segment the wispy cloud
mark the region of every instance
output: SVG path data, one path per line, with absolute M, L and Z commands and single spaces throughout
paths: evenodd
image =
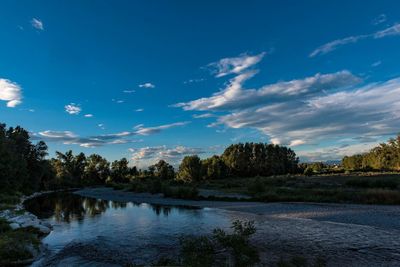
M 141 84 L 137 85 L 141 88 L 155 88 L 155 85 L 149 82 Z
M 191 122 L 186 121 L 184 122 L 178 122 L 164 125 L 152 127 L 144 127 L 139 125 L 136 129 L 138 129 L 133 133 L 140 135 L 148 135 L 158 133 L 162 131 L 163 130 L 179 126 L 184 126 Z
M 390 80 L 377 83 L 363 84 L 361 79 L 346 70 L 328 74 L 317 74 L 313 76 L 287 81 L 282 81 L 272 84 L 265 85 L 258 89 L 244 89 L 244 82 L 255 75 L 256 70 L 245 70 L 231 79 L 225 89 L 216 93 L 211 96 L 176 105 L 186 110 L 209 111 L 219 111 L 215 122 L 211 123 L 209 127 L 222 126 L 227 128 L 240 129 L 245 128 L 256 129 L 268 136 L 269 140 L 274 143 L 292 146 L 317 145 L 327 141 L 334 142 L 339 138 L 354 138 L 358 136 L 370 137 L 396 134 L 400 126 L 400 78 Z
M 323 55 L 333 51 L 340 47 L 351 43 L 355 43 L 361 40 L 366 39 L 378 39 L 390 36 L 400 35 L 400 24 L 398 23 L 392 26 L 380 31 L 379 31 L 369 34 L 351 36 L 344 38 L 335 40 L 327 43 L 317 48 L 313 51 L 310 53 L 309 57 L 314 57 L 319 55 Z
M 18 84 L 7 79 L 0 78 L 0 100 L 7 101 L 7 107 L 15 107 L 20 104 L 22 103 L 22 90 L 20 86 Z
M 204 78 L 198 78 L 196 79 L 190 79 L 183 82 L 183 84 L 186 84 L 197 83 L 201 82 L 205 80 Z
M 383 23 L 386 22 L 387 18 L 388 17 L 384 14 L 380 14 L 380 15 L 373 19 L 372 22 L 373 25 L 378 25 Z
M 123 93 L 125 93 L 130 94 L 135 92 L 135 90 L 124 90 Z
M 145 110 L 143 108 L 139 108 L 139 109 L 134 110 L 137 112 L 143 112 Z
M 48 142 L 61 142 L 64 144 L 71 144 L 78 145 L 84 147 L 97 147 L 106 145 L 119 144 L 123 144 L 135 142 L 139 142 L 142 140 L 132 139 L 130 137 L 139 136 L 145 136 L 160 133 L 161 131 L 175 127 L 186 125 L 189 122 L 179 122 L 175 123 L 151 127 L 145 127 L 142 125 L 137 126 L 134 131 L 127 131 L 116 133 L 107 134 L 82 137 L 76 134 L 71 131 L 56 131 L 48 130 L 33 134 L 33 139 L 39 139 L 44 140 Z M 97 125 L 104 130 L 104 125 L 102 124 Z
M 400 25 L 399 23 L 383 30 L 377 32 L 373 34 L 373 37 L 376 39 L 383 38 L 389 36 L 393 36 L 400 35 Z
M 74 103 L 70 103 L 70 104 L 64 106 L 66 112 L 72 115 L 78 115 L 82 110 L 80 106 Z
M 210 97 L 197 99 L 189 102 L 176 104 L 175 107 L 181 107 L 185 110 L 199 110 L 203 111 L 214 110 L 224 110 L 241 109 L 246 107 L 274 102 L 284 99 L 287 100 L 297 98 L 300 96 L 309 96 L 328 91 L 336 89 L 348 87 L 359 83 L 361 79 L 353 75 L 348 71 L 344 71 L 328 74 L 317 74 L 313 76 L 301 79 L 284 82 L 280 82 L 273 84 L 264 86 L 259 89 L 243 89 L 243 85 L 245 81 L 253 77 L 257 73 L 254 71 L 247 71 L 232 78 L 226 88 Z
M 93 117 L 93 114 L 85 114 L 84 117 L 89 118 Z
M 203 114 L 195 114 L 194 113 L 193 118 L 199 119 L 204 118 L 209 118 L 217 116 L 211 113 L 205 113 Z
M 376 67 L 382 64 L 382 61 L 377 61 L 372 64 L 371 65 L 372 67 Z
M 224 58 L 216 62 L 212 63 L 208 65 L 215 77 L 222 77 L 231 74 L 236 74 L 240 73 L 258 63 L 262 60 L 266 53 L 262 51 L 262 53 L 253 56 L 246 54 L 242 54 L 237 57 L 228 58 Z
M 44 26 L 42 21 L 41 20 L 37 18 L 33 18 L 31 21 L 32 28 L 33 26 L 35 29 L 43 31 L 44 30 Z
M 121 104 L 125 102 L 124 100 L 112 99 L 112 102 L 114 102 L 118 104 Z
M 354 43 L 358 42 L 359 40 L 364 39 L 370 37 L 370 35 L 360 35 L 356 36 L 352 36 L 341 39 L 335 40 L 331 42 L 325 44 L 321 46 L 316 49 L 308 56 L 313 57 L 314 57 L 318 55 L 323 55 L 335 50 L 339 47 L 347 44 Z

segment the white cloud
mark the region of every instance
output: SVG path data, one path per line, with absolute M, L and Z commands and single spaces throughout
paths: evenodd
M 372 22 L 373 25 L 377 25 L 381 24 L 387 20 L 387 16 L 385 14 L 381 14 L 375 18 Z
M 40 132 L 39 131 L 39 135 L 44 136 L 42 137 L 57 138 L 75 138 L 78 136 L 73 133 L 74 132 L 68 131 L 55 131 L 48 130 Z
M 137 85 L 141 88 L 155 88 L 155 85 L 149 82 L 146 83 Z
M 400 35 L 400 25 L 399 23 L 392 26 L 381 31 L 379 31 L 373 34 L 373 37 L 377 39 L 379 38 L 383 38 L 389 36 L 393 36 Z
M 248 89 L 244 90 L 242 87 L 245 81 L 254 76 L 256 72 L 253 71 L 240 74 L 230 80 L 230 82 L 225 89 L 207 98 L 202 98 L 185 103 L 178 103 L 174 107 L 181 107 L 185 110 L 198 110 L 202 111 L 213 110 L 224 110 L 241 109 L 250 106 L 269 103 L 283 99 L 296 98 L 300 96 L 310 96 L 324 91 L 325 92 L 336 89 L 351 86 L 362 81 L 358 78 L 347 71 L 342 71 L 329 74 L 317 74 L 313 76 L 302 79 L 294 80 L 286 82 L 280 82 L 273 84 L 264 86 L 259 89 Z
M 22 90 L 20 86 L 18 84 L 11 81 L 7 79 L 0 78 L 0 100 L 7 101 L 7 107 L 14 107 L 22 103 Z
M 119 104 L 126 102 L 124 100 L 112 99 L 112 102 L 114 102 L 118 104 Z
M 49 142 L 61 142 L 64 144 L 71 144 L 78 145 L 84 147 L 97 147 L 106 145 L 121 144 L 137 142 L 143 141 L 140 139 L 130 139 L 131 137 L 140 135 L 145 136 L 159 133 L 164 130 L 169 129 L 174 127 L 186 125 L 189 122 L 178 122 L 175 123 L 151 127 L 146 128 L 142 125 L 138 125 L 135 129 L 135 131 L 125 131 L 116 133 L 99 135 L 83 137 L 73 133 L 72 131 L 55 131 L 49 130 L 43 131 L 32 135 L 36 139 L 42 139 Z M 98 125 L 101 129 L 105 129 L 103 124 Z
M 85 114 L 84 117 L 89 118 L 93 117 L 93 114 Z
M 162 159 L 168 162 L 173 165 L 179 164 L 183 157 L 189 155 L 201 154 L 204 153 L 204 150 L 200 148 L 194 148 L 182 146 L 178 146 L 170 148 L 163 146 L 154 146 L 152 147 L 145 147 L 136 149 L 134 148 L 130 148 L 129 151 L 132 152 L 132 160 L 137 164 L 141 166 L 148 166 L 153 164 Z
M 224 58 L 216 62 L 212 63 L 208 65 L 212 70 L 216 77 L 222 77 L 231 74 L 236 74 L 240 73 L 256 64 L 261 61 L 265 54 L 264 52 L 257 55 L 253 56 L 247 54 L 243 54 L 237 57 L 229 58 Z
M 297 139 L 305 143 L 311 143 L 334 139 L 340 137 L 367 135 L 377 136 L 382 135 L 395 134 L 400 127 L 400 78 L 381 83 L 370 84 L 360 88 L 349 91 L 342 91 L 325 94 L 308 98 L 304 98 L 248 108 L 222 116 L 218 119 L 218 123 L 233 128 L 256 128 L 266 134 L 272 139 L 279 139 L 282 144 L 293 144 Z
M 336 49 L 341 46 L 352 43 L 355 43 L 362 39 L 368 38 L 370 36 L 368 35 L 360 35 L 356 36 L 352 36 L 341 39 L 335 40 L 331 42 L 325 44 L 321 46 L 316 49 L 308 56 L 313 57 L 314 57 L 318 55 L 322 55 L 332 51 Z
M 211 113 L 205 113 L 203 114 L 194 114 L 193 117 L 194 118 L 198 119 L 203 118 L 209 118 L 217 116 Z
M 44 30 L 44 26 L 42 21 L 40 19 L 34 18 L 31 20 L 31 24 L 35 29 L 43 31 Z
M 306 162 L 326 161 L 333 160 L 341 160 L 345 156 L 349 156 L 353 155 L 367 152 L 379 144 L 376 142 L 367 142 L 365 143 L 353 144 L 349 145 L 347 144 L 339 146 L 331 146 L 320 148 L 315 149 L 307 151 L 297 151 L 296 153 L 299 157 L 301 161 Z
M 201 82 L 205 80 L 204 78 L 197 78 L 195 79 L 190 79 L 183 82 L 183 84 L 186 84 L 197 83 Z
M 295 139 L 297 140 L 292 140 L 289 145 L 290 146 L 297 146 L 302 145 L 306 143 L 305 141 L 300 139 Z
M 356 137 L 363 137 L 363 140 L 390 135 L 395 135 L 400 127 L 400 77 L 392 80 L 377 83 L 361 84 L 361 79 L 346 71 L 342 71 L 329 74 L 317 74 L 313 76 L 289 81 L 284 81 L 264 86 L 259 89 L 243 89 L 244 82 L 257 72 L 246 70 L 232 78 L 225 89 L 211 96 L 176 105 L 186 110 L 209 111 L 219 111 L 216 121 L 208 126 L 213 127 L 221 125 L 227 128 L 239 129 L 244 128 L 256 129 L 265 134 L 272 143 L 285 145 L 306 147 L 315 146 L 326 146 L 326 141 L 335 144 L 340 139 L 348 138 L 362 142 L 364 142 Z
M 178 123 L 173 123 L 159 126 L 151 127 L 144 127 L 141 125 L 135 127 L 136 129 L 137 130 L 133 133 L 140 135 L 148 135 L 158 133 L 162 131 L 163 130 L 179 126 L 184 126 L 191 122 L 176 122 Z
M 375 32 L 370 34 L 358 35 L 335 40 L 325 44 L 319 47 L 312 52 L 310 53 L 309 57 L 314 57 L 320 55 L 326 54 L 344 45 L 357 42 L 364 39 L 370 39 L 368 38 L 378 39 L 383 38 L 389 36 L 393 36 L 400 35 L 400 24 L 398 23 L 392 26 L 380 31 Z
M 139 109 L 134 110 L 137 112 L 143 112 L 145 110 L 143 108 L 139 108 Z
M 127 94 L 133 93 L 136 91 L 134 90 L 124 90 L 123 93 L 129 93 Z
M 69 104 L 64 106 L 66 112 L 72 115 L 78 115 L 81 111 L 82 110 L 80 106 L 75 104 L 76 103 L 71 103 Z

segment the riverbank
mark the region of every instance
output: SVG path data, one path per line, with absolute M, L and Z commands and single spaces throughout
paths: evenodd
M 257 232 L 253 240 L 260 252 L 262 263 L 268 264 L 279 261 L 281 257 L 286 259 L 294 256 L 299 256 L 311 260 L 321 256 L 326 260 L 328 266 L 398 266 L 400 259 L 400 242 L 398 238 L 400 234 L 400 206 L 395 206 L 301 203 L 270 203 L 248 202 L 204 201 L 185 200 L 168 198 L 164 198 L 160 195 L 153 195 L 145 193 L 136 193 L 114 190 L 110 188 L 87 188 L 74 192 L 78 195 L 95 198 L 120 202 L 148 203 L 157 205 L 188 206 L 216 209 L 235 219 L 252 220 L 256 222 Z
M 386 229 L 393 229 L 400 230 L 400 206 L 388 205 L 370 205 L 348 204 L 316 203 L 275 203 L 270 203 L 243 201 L 219 201 L 197 200 L 189 200 L 170 198 L 164 198 L 162 194 L 136 193 L 114 189 L 106 187 L 98 188 L 87 188 L 75 191 L 74 193 L 82 196 L 114 201 L 121 202 L 148 203 L 148 204 L 178 206 L 189 206 L 201 208 L 217 208 L 226 210 L 250 213 L 258 215 L 265 215 L 286 218 L 313 219 L 313 220 L 364 225 Z
M 17 204 L 9 204 L 6 209 L 0 211 L 0 222 L 1 226 L 0 233 L 0 265 L 24 265 L 29 264 L 35 260 L 42 253 L 43 248 L 40 240 L 50 233 L 52 229 L 51 225 L 39 219 L 33 214 L 25 210 L 23 205 L 25 201 L 42 195 L 54 192 L 55 191 L 46 191 L 44 192 L 38 192 L 28 196 L 21 196 Z

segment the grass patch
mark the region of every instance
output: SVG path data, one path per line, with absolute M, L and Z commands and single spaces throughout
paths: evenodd
M 32 258 L 33 256 L 31 252 L 32 249 L 38 249 L 40 244 L 39 232 L 36 228 L 30 227 L 15 229 L 17 230 L 12 230 L 7 221 L 0 219 L 0 266 L 6 266 L 15 262 L 27 260 Z
M 228 193 L 246 194 L 251 196 L 252 200 L 268 202 L 319 202 L 342 203 L 377 204 L 400 204 L 400 174 L 396 173 L 380 173 L 372 172 L 370 173 L 328 174 L 311 176 L 299 175 L 285 175 L 265 177 L 237 178 L 233 177 L 224 179 L 219 179 L 203 181 L 198 183 L 184 184 L 171 180 L 163 180 L 159 178 L 137 178 L 126 184 L 113 184 L 107 185 L 119 190 L 128 190 L 134 192 L 162 193 L 167 197 L 198 200 L 203 199 L 214 200 L 241 201 L 237 199 L 214 197 L 203 198 L 199 196 L 197 188 L 217 190 Z

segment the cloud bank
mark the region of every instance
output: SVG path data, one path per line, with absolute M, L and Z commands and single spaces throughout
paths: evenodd
M 36 133 L 33 134 L 33 138 L 43 140 L 47 142 L 60 142 L 64 144 L 71 144 L 78 145 L 82 147 L 92 148 L 106 145 L 115 144 L 124 144 L 128 143 L 139 142 L 140 140 L 130 138 L 137 136 L 145 136 L 159 133 L 164 130 L 188 124 L 190 122 L 178 122 L 170 124 L 151 127 L 144 127 L 141 125 L 134 130 L 136 131 L 127 131 L 116 133 L 83 137 L 76 134 L 71 131 L 56 131 L 48 130 Z M 99 125 L 99 127 L 103 127 L 103 125 Z
M 323 74 L 318 73 L 312 76 L 288 81 L 282 81 L 272 84 L 265 85 L 257 89 L 245 89 L 245 82 L 256 74 L 257 70 L 245 69 L 229 80 L 226 88 L 210 96 L 174 105 L 189 111 L 219 112 L 215 122 L 208 126 L 213 127 L 221 126 L 238 129 L 243 128 L 251 128 L 256 129 L 268 136 L 271 142 L 284 145 L 295 146 L 316 145 L 328 141 L 334 142 L 338 139 L 345 138 L 380 136 L 396 134 L 400 126 L 400 78 L 368 84 L 363 84 L 362 79 L 345 70 L 333 73 Z

